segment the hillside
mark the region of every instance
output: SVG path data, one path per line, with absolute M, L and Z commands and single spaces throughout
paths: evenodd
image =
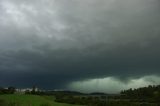
M 58 103 L 54 102 L 54 97 L 48 96 L 44 96 L 28 95 L 22 95 L 9 94 L 5 95 L 0 95 L 0 106 L 77 106 L 79 105 L 74 105 L 62 103 Z

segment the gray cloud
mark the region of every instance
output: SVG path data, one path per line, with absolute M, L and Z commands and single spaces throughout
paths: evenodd
M 13 83 L 18 86 L 29 86 L 33 84 L 36 84 L 42 87 L 55 88 L 62 88 L 71 82 L 87 79 L 108 77 L 111 76 L 122 79 L 126 79 L 132 77 L 142 77 L 148 75 L 159 75 L 160 65 L 159 67 L 160 59 L 159 41 L 160 39 L 160 25 L 159 0 L 120 0 L 122 1 L 114 0 L 68 0 L 70 1 L 62 0 L 33 0 L 35 1 L 27 0 L 28 1 L 20 0 L 1 0 L 0 3 L 0 58 L 0 84 L 4 85 L 8 85 Z

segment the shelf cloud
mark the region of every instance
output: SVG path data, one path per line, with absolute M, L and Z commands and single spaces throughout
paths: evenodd
M 87 84 L 92 82 L 92 79 L 101 79 L 102 83 L 111 80 L 115 83 L 130 81 L 138 78 L 140 79 L 149 76 L 159 77 L 160 73 L 160 41 L 160 4 L 159 0 L 80 0 L 24 0 L 1 0 L 0 3 L 0 75 L 0 86 L 5 86 L 12 85 L 20 87 L 26 87 L 36 85 L 43 88 L 52 89 L 66 89 L 74 82 L 78 81 L 79 87 L 81 82 L 86 81 Z M 82 90 L 82 87 L 74 88 L 76 87 L 71 87 L 71 89 L 75 88 L 75 90 Z M 120 88 L 114 92 L 121 90 L 122 87 Z M 116 78 L 119 82 L 114 82 Z M 109 78 L 104 81 L 103 78 Z M 156 83 L 148 83 L 152 85 Z M 91 81 L 88 82 L 89 78 Z

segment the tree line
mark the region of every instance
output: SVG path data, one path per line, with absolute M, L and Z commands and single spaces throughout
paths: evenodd
M 153 85 L 149 85 L 148 87 L 143 87 L 135 89 L 130 88 L 132 89 L 130 89 L 121 91 L 122 96 L 121 97 L 121 98 L 126 99 L 134 99 L 141 100 L 145 100 L 153 102 L 160 102 L 160 85 L 154 86 L 156 85 L 151 86 Z
M 0 87 L 0 94 L 12 94 L 16 91 L 15 87 L 9 86 L 11 87 L 6 88 Z

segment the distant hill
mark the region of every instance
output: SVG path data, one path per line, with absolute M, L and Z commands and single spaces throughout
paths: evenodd
M 85 95 L 87 94 L 75 91 L 66 91 L 68 90 L 60 91 L 56 91 L 52 90 L 54 91 L 46 91 L 40 94 L 51 95 L 58 95 L 56 94 L 61 95 L 73 95 L 71 96 L 76 95 Z
M 108 94 L 101 92 L 91 92 L 93 93 L 89 93 L 89 95 L 108 95 Z

